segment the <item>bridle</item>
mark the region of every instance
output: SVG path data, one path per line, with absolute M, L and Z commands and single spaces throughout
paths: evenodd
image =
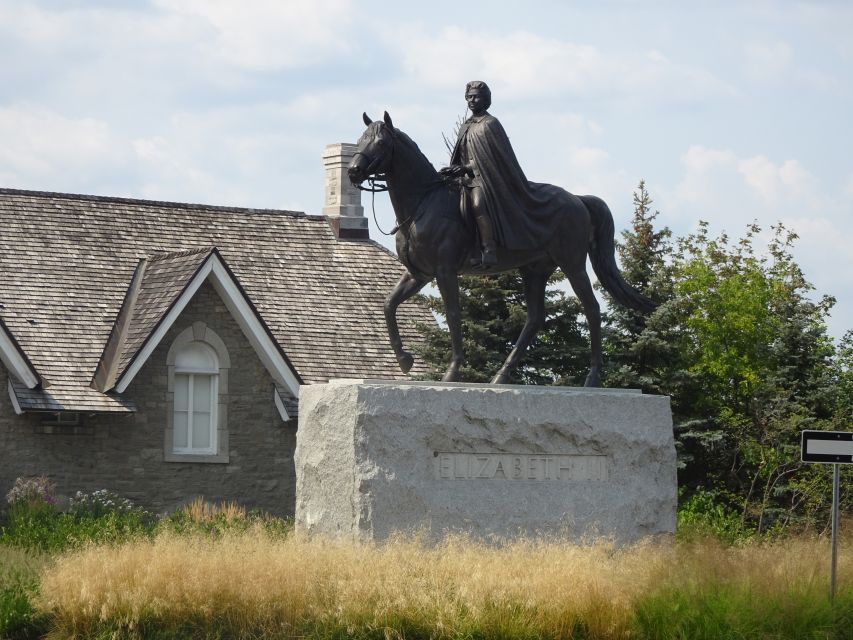
M 366 159 L 368 165 L 365 171 L 366 179 L 369 183 L 371 187 L 364 187 L 360 185 L 354 185 L 358 190 L 374 193 L 383 192 L 388 190 L 386 173 L 377 173 L 376 170 L 385 158 L 380 157 L 372 158 L 362 151 L 356 151 L 353 157 L 353 162 L 359 155 Z M 389 156 L 392 156 L 394 151 L 394 132 L 392 128 L 386 126 L 392 140 Z M 385 183 L 377 185 L 377 181 L 382 181 Z M 390 157 L 386 159 L 390 160 Z
M 386 173 L 375 173 L 376 169 L 383 159 L 379 157 L 373 158 L 361 151 L 357 151 L 353 157 L 353 162 L 359 155 L 367 160 L 368 165 L 364 172 L 367 176 L 366 180 L 370 186 L 366 188 L 360 184 L 354 184 L 355 188 L 361 191 L 369 192 L 372 194 L 371 201 L 371 207 L 373 214 L 374 222 L 377 228 L 383 235 L 390 236 L 395 234 L 401 228 L 408 225 L 412 220 L 410 218 L 394 226 L 390 232 L 385 232 L 379 225 L 375 210 L 375 194 L 387 191 L 389 190 Z M 393 154 L 394 146 L 392 142 L 390 154 Z M 393 131 L 389 128 L 392 138 L 393 142 Z
M 366 188 L 360 184 L 354 184 L 355 188 L 372 194 L 371 201 L 371 207 L 375 224 L 377 228 L 383 235 L 390 236 L 394 235 L 402 229 L 405 233 L 408 227 L 419 217 L 419 213 L 412 215 L 396 224 L 389 232 L 385 232 L 381 227 L 378 222 L 375 210 L 375 194 L 389 190 L 387 173 L 373 173 L 384 160 L 390 161 L 393 155 L 395 138 L 393 128 L 386 126 L 392 138 L 392 144 L 387 158 L 373 158 L 362 151 L 357 151 L 353 156 L 353 161 L 360 155 L 367 161 L 368 165 L 365 170 L 366 180 L 370 186 Z M 438 179 L 437 184 L 445 182 Z

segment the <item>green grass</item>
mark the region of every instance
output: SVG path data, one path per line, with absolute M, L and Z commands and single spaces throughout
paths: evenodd
M 828 589 L 798 593 L 756 594 L 747 589 L 718 585 L 712 588 L 695 591 L 672 589 L 663 589 L 638 602 L 635 612 L 635 621 L 638 637 L 660 640 L 786 639 L 795 640 L 819 640 L 853 638 L 853 591 L 847 589 L 837 597 L 834 608 L 829 602 Z
M 47 617 L 36 612 L 32 601 L 36 593 L 40 573 L 49 561 L 48 556 L 0 544 L 0 638 L 14 640 L 39 637 L 47 631 Z
M 141 509 L 136 508 L 125 511 L 112 511 L 94 512 L 90 510 L 79 510 L 75 512 L 58 512 L 53 505 L 42 502 L 17 504 L 10 508 L 7 515 L 8 522 L 0 531 L 0 544 L 45 552 L 59 552 L 89 543 L 116 543 L 129 540 L 137 536 L 154 534 L 155 520 Z

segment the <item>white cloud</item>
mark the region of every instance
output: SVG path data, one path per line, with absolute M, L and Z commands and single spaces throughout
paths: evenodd
M 750 217 L 779 219 L 787 215 L 820 214 L 833 206 L 821 192 L 817 180 L 799 161 L 792 159 L 777 163 L 763 155 L 740 157 L 731 150 L 709 148 L 695 144 L 682 156 L 683 176 L 671 194 L 668 204 L 673 213 L 679 211 L 681 215 L 730 222 L 742 220 L 744 212 L 750 212 Z
M 763 155 L 752 157 L 737 161 L 737 169 L 747 184 L 761 199 L 768 206 L 776 207 L 783 206 L 787 202 L 807 201 L 811 198 L 810 208 L 816 209 L 818 203 L 822 198 L 818 197 L 815 178 L 796 160 L 788 160 L 779 165 L 774 163 Z
M 309 65 L 349 51 L 348 26 L 352 16 L 351 3 L 347 0 L 254 0 L 250 3 L 242 3 L 231 0 L 156 0 L 156 5 L 168 13 L 183 16 L 211 27 L 210 36 L 202 45 L 208 56 L 219 58 L 232 65 L 250 70 L 265 71 Z
M 294 209 L 317 213 L 323 205 L 323 168 L 321 154 L 325 144 L 355 139 L 363 125 L 355 107 L 336 91 L 317 94 L 306 94 L 286 104 L 264 103 L 174 113 L 154 135 L 138 137 L 132 141 L 144 197 L 198 201 L 239 206 L 255 206 Z
M 781 219 L 786 227 L 795 231 L 799 237 L 795 245 L 795 255 L 808 280 L 814 284 L 818 295 L 830 294 L 836 297 L 837 303 L 828 322 L 829 334 L 840 338 L 846 330 L 853 328 L 849 321 L 853 316 L 853 252 L 849 251 L 853 243 L 853 231 L 841 220 L 821 216 L 815 217 L 792 216 Z
M 0 108 L 0 181 L 8 186 L 80 190 L 84 184 L 91 184 L 94 177 L 115 170 L 128 161 L 124 150 L 107 123 L 93 118 L 70 118 L 43 108 L 25 105 Z
M 793 50 L 787 42 L 775 41 L 777 42 L 755 42 L 747 43 L 744 48 L 745 60 L 744 71 L 752 80 L 762 82 L 773 82 L 785 79 L 790 69 L 793 58 Z
M 690 218 L 719 219 L 721 213 L 720 208 L 721 201 L 725 200 L 725 193 L 732 193 L 731 187 L 738 160 L 733 152 L 726 150 L 712 149 L 699 145 L 693 145 L 682 155 L 682 163 L 685 173 L 670 195 L 663 194 L 663 200 L 667 203 L 664 209 L 668 217 L 685 217 Z
M 695 100 L 714 95 L 733 93 L 733 89 L 708 71 L 672 61 L 659 51 L 651 50 L 644 53 L 614 53 L 592 46 L 544 37 L 524 31 L 515 31 L 505 35 L 473 31 L 457 27 L 446 27 L 436 36 L 413 29 L 401 30 L 390 43 L 397 48 L 405 70 L 422 82 L 434 87 L 459 87 L 472 78 L 498 78 L 502 93 L 509 98 L 523 98 L 568 93 L 586 96 L 621 95 L 642 99 L 661 100 L 660 92 L 665 91 L 667 100 Z
M 350 48 L 349 26 L 352 13 L 349 0 L 254 0 L 251 5 L 227 0 L 156 0 L 154 4 L 41 6 L 37 4 L 0 2 L 0 43 L 8 44 L 0 71 L 0 81 L 21 89 L 32 86 L 40 95 L 49 92 L 62 97 L 64 104 L 85 100 L 98 91 L 107 103 L 129 96 L 165 106 L 168 96 L 184 94 L 197 101 L 205 88 L 240 88 L 252 85 L 254 73 L 310 67 L 344 55 Z
M 568 189 L 572 192 L 578 194 L 594 194 L 605 200 L 617 216 L 622 219 L 627 206 L 630 202 L 631 194 L 636 185 L 637 180 L 632 177 L 625 171 L 616 167 L 609 154 L 601 149 L 593 148 L 579 148 L 571 150 L 568 170 L 565 182 Z
M 814 90 L 831 90 L 843 85 L 834 77 L 816 68 L 807 66 L 797 60 L 795 49 L 787 42 L 782 41 L 764 42 L 754 42 L 744 44 L 744 60 L 743 71 L 750 82 L 762 85 L 802 86 Z

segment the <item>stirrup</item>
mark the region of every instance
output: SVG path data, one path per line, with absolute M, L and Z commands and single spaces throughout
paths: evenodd
M 470 262 L 471 266 L 486 268 L 497 265 L 498 261 L 495 249 L 481 251 L 480 258 L 476 257 L 472 258 Z

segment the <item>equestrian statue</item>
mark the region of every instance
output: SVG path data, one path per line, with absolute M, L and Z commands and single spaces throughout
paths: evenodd
M 584 386 L 600 386 L 602 358 L 600 309 L 586 270 L 587 255 L 602 286 L 619 304 L 647 314 L 656 308 L 656 303 L 635 290 L 622 276 L 615 261 L 614 226 L 612 214 L 603 200 L 594 196 L 576 196 L 557 186 L 528 181 L 517 160 L 509 140 L 499 121 L 487 111 L 491 104 L 491 91 L 483 81 L 468 82 L 465 97 L 471 115 L 460 127 L 449 165 L 438 172 L 409 137 L 395 126 L 386 111 L 383 120 L 374 122 L 364 113 L 365 130 L 347 172 L 352 183 L 358 187 L 366 180 L 384 179 L 396 217 L 396 245 L 399 258 L 407 269 L 387 299 L 384 310 L 391 344 L 402 371 L 409 372 L 414 357 L 403 348 L 396 316 L 397 307 L 435 279 L 443 299 L 453 355 L 442 381 L 457 381 L 464 359 L 458 278 L 460 274 L 488 275 L 518 268 L 522 274 L 528 318 L 510 354 L 492 380 L 494 384 L 506 383 L 545 321 L 545 296 L 548 279 L 558 267 L 564 272 L 582 305 L 588 325 L 591 344 L 590 368 Z

